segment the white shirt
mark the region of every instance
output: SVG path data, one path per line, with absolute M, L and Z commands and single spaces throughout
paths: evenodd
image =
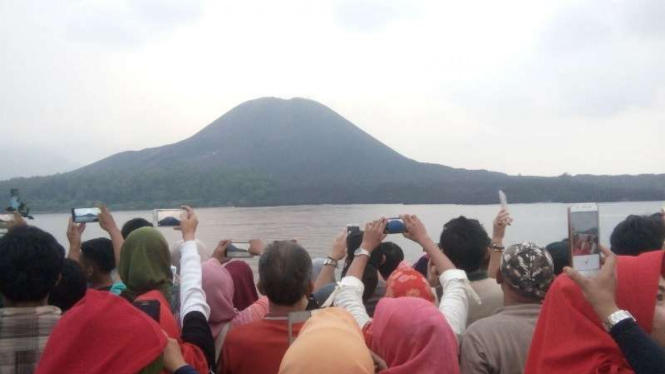
M 205 293 L 202 288 L 202 268 L 199 254 L 197 250 L 196 242 L 194 240 L 185 242 L 181 250 L 180 269 L 180 294 L 181 306 L 180 311 L 181 325 L 186 315 L 191 312 L 198 311 L 204 314 L 207 320 L 209 318 L 210 308 L 207 303 Z
M 453 269 L 443 273 L 439 278 L 440 283 L 443 289 L 443 295 L 439 307 L 439 309 L 447 320 L 458 339 L 465 330 L 469 306 L 468 297 L 467 293 L 474 293 L 470 287 L 466 274 L 463 270 Z M 334 305 L 342 308 L 348 311 L 362 328 L 372 320 L 369 316 L 362 302 L 362 295 L 364 291 L 364 285 L 360 279 L 352 276 L 347 276 L 342 279 L 334 296 Z

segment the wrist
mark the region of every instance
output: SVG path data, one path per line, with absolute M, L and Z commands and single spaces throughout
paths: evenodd
M 191 241 L 195 240 L 195 233 L 193 232 L 186 232 L 188 233 L 183 232 L 183 239 L 186 243 L 186 241 Z
M 360 246 L 359 248 L 360 248 L 364 249 L 370 253 L 371 253 L 378 247 L 378 243 L 377 246 L 370 242 L 369 243 L 364 241 L 363 241 Z
M 491 242 L 492 244 L 496 244 L 501 245 L 503 242 L 504 236 L 503 234 L 499 235 L 496 234 L 492 236 Z
M 620 310 L 616 304 L 609 304 L 605 306 L 599 306 L 596 310 L 597 313 L 602 322 L 605 323 L 611 315 Z
M 342 256 L 338 255 L 334 254 L 336 253 L 332 253 L 326 256 L 331 259 L 336 261 L 340 261 L 344 259 L 347 256 L 343 255 Z

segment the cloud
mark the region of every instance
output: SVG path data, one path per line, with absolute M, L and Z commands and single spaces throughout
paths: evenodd
M 186 1 L 172 0 L 88 0 L 80 2 L 71 8 L 68 14 L 67 37 L 72 40 L 104 47 L 112 46 L 116 47 L 127 46 L 135 47 L 151 40 L 165 37 L 177 27 L 194 22 L 203 16 L 205 2 L 201 0 L 190 0 Z

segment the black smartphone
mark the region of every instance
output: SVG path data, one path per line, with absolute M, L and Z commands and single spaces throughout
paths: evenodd
M 385 228 L 384 233 L 389 234 L 396 234 L 405 233 L 406 231 L 406 227 L 404 221 L 400 218 L 389 218 L 388 220 Z
M 159 323 L 160 321 L 160 305 L 159 301 L 155 300 L 145 300 L 141 301 L 133 301 L 133 305 L 144 312 L 154 320 Z
M 71 212 L 72 212 L 72 218 L 73 222 L 78 223 L 85 223 L 98 222 L 98 216 L 101 212 L 100 208 L 95 207 L 93 208 L 73 208 Z

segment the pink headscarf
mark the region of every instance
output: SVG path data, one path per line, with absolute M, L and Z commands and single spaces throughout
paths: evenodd
M 217 259 L 212 258 L 203 263 L 202 268 L 202 287 L 206 295 L 206 300 L 211 309 L 209 320 L 210 327 L 215 338 L 219 335 L 225 323 L 232 321 L 237 316 L 238 312 L 234 307 L 233 301 L 234 291 L 233 279 L 227 269 L 221 265 Z
M 459 374 L 458 353 L 458 344 L 454 333 L 445 318 L 435 305 L 421 298 L 404 297 L 400 298 L 384 298 L 378 303 L 372 324 L 372 339 L 370 345 L 371 350 L 384 359 L 389 369 L 382 371 L 382 374 Z

